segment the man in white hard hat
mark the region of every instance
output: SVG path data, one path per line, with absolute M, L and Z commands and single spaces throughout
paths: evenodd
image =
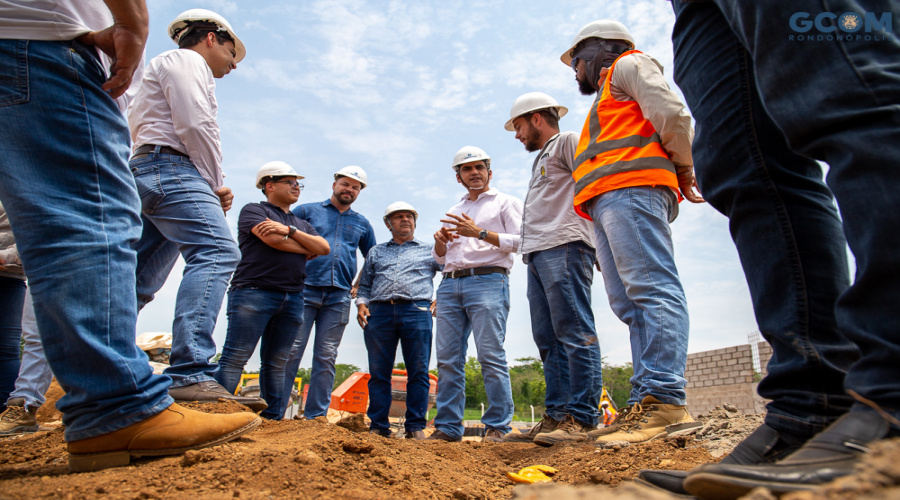
M 591 307 L 591 289 L 595 256 L 591 223 L 577 214 L 573 208 L 575 156 L 579 136 L 573 132 L 560 133 L 558 121 L 568 110 L 549 95 L 532 91 L 517 98 L 513 105 L 505 129 L 513 131 L 528 152 L 538 152 L 532 166 L 532 174 L 524 205 L 519 253 L 528 267 L 527 293 L 531 316 L 532 333 L 543 363 L 546 387 L 544 419 L 528 433 L 510 433 L 503 437 L 505 442 L 531 442 L 545 446 L 566 441 L 583 441 L 588 439 L 588 431 L 598 427 L 599 420 L 598 403 L 602 392 L 601 355 Z
M 360 274 L 357 302 L 357 321 L 363 329 L 371 377 L 368 382 L 369 402 L 367 413 L 371 421 L 370 432 L 385 437 L 391 436 L 388 416 L 392 402 L 391 378 L 398 343 L 401 349 L 407 372 L 405 438 L 410 439 L 425 439 L 424 432 L 430 386 L 428 370 L 431 355 L 433 278 L 442 268 L 431 256 L 431 246 L 414 237 L 418 214 L 410 204 L 401 201 L 390 204 L 386 209 L 383 219 L 392 237 L 390 241 L 377 245 L 371 249 Z
M 227 308 L 228 330 L 214 379 L 231 394 L 235 392 L 245 365 L 252 355 L 261 339 L 259 388 L 261 397 L 269 405 L 259 416 L 273 420 L 282 420 L 291 393 L 284 391 L 285 368 L 292 345 L 304 322 L 304 290 L 307 256 L 327 255 L 330 250 L 328 242 L 316 232 L 312 225 L 290 212 L 290 206 L 298 200 L 303 186 L 299 181 L 302 177 L 287 163 L 279 161 L 265 163 L 257 172 L 256 185 L 266 197 L 266 201 L 247 204 L 242 208 L 238 223 L 238 239 L 242 257 L 231 281 Z
M 694 189 L 691 154 L 692 129 L 690 115 L 666 82 L 659 62 L 634 49 L 634 40 L 625 26 L 614 20 L 599 20 L 582 27 L 560 59 L 574 70 L 582 94 L 597 95 L 581 134 L 574 161 L 574 210 L 594 224 L 598 259 L 612 311 L 629 326 L 634 371 L 633 388 L 629 398 L 630 413 L 617 431 L 597 438 L 598 445 L 614 441 L 641 442 L 665 436 L 667 425 L 694 421 L 686 410 L 685 377 L 689 324 L 687 303 L 674 260 L 670 223 L 676 218 L 681 195 L 693 202 L 703 202 Z
M 132 246 L 140 234 L 138 194 L 128 166 L 128 128 L 115 100 L 125 93 L 140 61 L 148 30 L 148 15 L 144 1 L 58 0 L 51 9 L 29 0 L 5 0 L 0 11 L 0 67 L 4 68 L 3 90 L 6 105 L 0 107 L 0 195 L 12 226 L 23 267 L 27 270 L 46 358 L 66 394 L 56 405 L 63 413 L 70 471 L 83 472 L 130 464 L 131 457 L 171 455 L 231 441 L 259 425 L 261 419 L 250 413 L 210 415 L 180 407 L 167 394 L 170 378 L 153 374 L 145 354 L 136 347 L 135 252 Z M 10 72 L 4 70 L 19 67 L 28 71 Z
M 314 324 L 316 329 L 313 345 L 312 367 L 303 415 L 308 419 L 326 415 L 335 379 L 335 364 L 337 353 L 350 314 L 352 281 L 357 272 L 357 248 L 364 258 L 376 243 L 373 227 L 364 216 L 351 209 L 351 205 L 367 184 L 366 172 L 359 166 L 346 166 L 334 173 L 333 194 L 328 200 L 300 205 L 292 211 L 297 216 L 313 225 L 318 233 L 331 244 L 333 251 L 328 257 L 321 257 L 308 262 L 306 285 L 304 292 L 305 314 L 303 325 L 290 353 L 285 375 L 285 392 L 289 394 Z
M 492 175 L 489 156 L 481 148 L 466 146 L 455 153 L 451 166 L 457 181 L 468 190 L 460 202 L 449 209 L 442 228 L 434 234 L 435 243 L 433 253 L 436 261 L 444 266 L 443 278 L 437 292 L 435 347 L 439 374 L 437 402 L 436 431 L 428 438 L 456 442 L 461 441 L 464 429 L 462 423 L 465 404 L 465 369 L 466 351 L 469 335 L 473 333 L 489 407 L 482 417 L 485 428 L 484 441 L 500 441 L 511 429 L 510 424 L 514 411 L 508 367 L 504 345 L 509 307 L 509 272 L 519 245 L 523 206 L 521 201 L 490 186 Z
M 142 201 L 143 234 L 138 244 L 137 290 L 139 306 L 147 305 L 163 285 L 180 253 L 186 264 L 176 301 L 170 366 L 164 372 L 173 379 L 170 394 L 177 401 L 197 401 L 214 402 L 224 399 L 236 400 L 258 411 L 266 407 L 260 398 L 242 398 L 229 393 L 212 379 L 218 365 L 209 361 L 216 353 L 213 330 L 230 278 L 240 259 L 240 253 L 226 222 L 225 215 L 233 200 L 231 190 L 223 185 L 222 153 L 216 116 L 215 78 L 221 78 L 235 68 L 246 52 L 230 24 L 216 13 L 201 8 L 179 13 L 167 31 L 179 48 L 162 53 L 150 61 L 137 95 L 128 112 L 134 151 L 130 164 Z

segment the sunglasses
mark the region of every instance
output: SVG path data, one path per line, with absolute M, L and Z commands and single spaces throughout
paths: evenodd
M 295 188 L 299 188 L 301 191 L 304 187 L 304 185 L 296 180 L 282 180 L 278 181 L 273 181 L 276 183 L 283 183 L 288 184 L 290 187 Z

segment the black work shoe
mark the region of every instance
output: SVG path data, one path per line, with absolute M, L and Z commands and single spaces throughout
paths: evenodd
M 766 487 L 777 496 L 792 491 L 810 490 L 820 485 L 850 474 L 861 455 L 868 452 L 867 443 L 886 437 L 890 428 L 886 420 L 877 414 L 866 411 L 851 411 L 843 416 L 796 451 L 777 463 L 770 465 L 706 464 L 690 472 L 684 483 L 684 489 L 691 494 L 706 499 L 735 499 L 748 493 L 756 487 Z
M 459 437 L 455 438 L 439 430 L 436 430 L 426 439 L 431 440 L 440 440 L 448 442 L 461 442 L 463 438 Z
M 370 428 L 369 433 L 372 434 L 387 438 L 391 438 L 392 436 L 392 432 L 388 429 L 384 429 Z
M 405 434 L 405 439 L 423 440 L 427 438 L 425 434 L 422 430 L 417 430 L 413 431 L 407 431 Z
M 789 443 L 782 439 L 777 431 L 765 424 L 763 424 L 734 448 L 730 454 L 723 458 L 720 464 L 736 464 L 741 465 L 772 464 L 797 450 L 801 445 Z M 640 470 L 635 482 L 665 490 L 674 493 L 688 495 L 682 484 L 690 471 L 662 470 Z
M 225 400 L 233 401 L 248 407 L 255 412 L 259 413 L 267 408 L 267 404 L 262 398 L 256 397 L 238 396 L 230 393 L 222 386 L 214 381 L 203 381 L 192 384 L 178 387 L 170 387 L 168 391 L 169 395 L 177 402 L 190 402 L 213 403 Z
M 498 429 L 487 429 L 482 439 L 482 442 L 503 442 L 503 438 L 504 434 Z

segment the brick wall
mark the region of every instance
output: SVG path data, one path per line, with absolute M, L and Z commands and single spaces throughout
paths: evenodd
M 733 404 L 740 410 L 747 413 L 763 413 L 765 409 L 765 401 L 756 394 L 757 383 L 754 379 L 753 357 L 750 344 L 691 354 L 688 355 L 686 375 L 687 383 L 686 389 L 688 409 L 694 416 L 709 412 L 715 407 L 727 403 Z M 771 347 L 765 342 L 760 342 L 758 346 L 760 362 L 764 373 L 766 364 L 771 356 Z

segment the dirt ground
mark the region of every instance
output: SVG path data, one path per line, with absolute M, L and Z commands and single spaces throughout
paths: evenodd
M 630 482 L 641 468 L 687 469 L 719 458 L 761 423 L 761 417 L 719 409 L 699 419 L 705 424 L 692 434 L 623 448 L 599 449 L 590 444 L 571 444 L 544 448 L 529 444 L 482 443 L 475 441 L 452 443 L 382 438 L 366 433 L 360 416 L 347 418 L 335 425 L 324 420 L 265 422 L 256 430 L 235 442 L 178 456 L 140 459 L 129 466 L 90 473 L 69 473 L 60 417 L 50 399 L 37 416 L 51 430 L 0 440 L 0 498 L 116 498 L 139 499 L 167 498 L 220 499 L 296 498 L 347 499 L 547 499 L 666 499 L 677 498 Z M 900 498 L 900 439 L 873 453 L 864 474 L 845 479 L 846 483 L 812 496 L 796 496 L 793 500 L 860 498 Z M 505 474 L 536 463 L 559 469 L 551 485 L 514 485 Z M 208 412 L 247 411 L 238 404 L 195 404 L 186 406 Z M 755 500 L 773 498 L 758 491 Z

